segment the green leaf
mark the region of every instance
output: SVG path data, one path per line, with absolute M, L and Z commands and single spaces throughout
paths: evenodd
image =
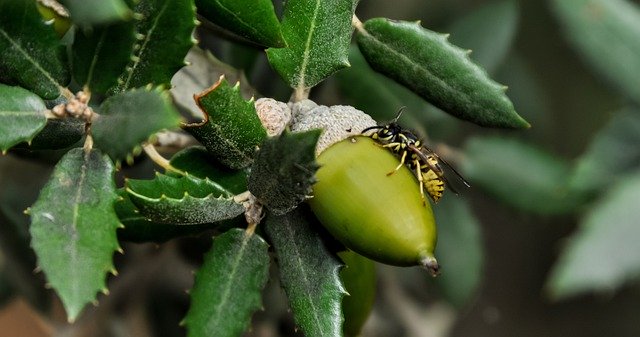
M 85 123 L 83 120 L 74 118 L 65 118 L 63 119 L 48 119 L 45 126 L 31 141 L 28 148 L 32 150 L 54 150 L 67 148 L 79 142 L 85 133 Z
M 191 36 L 196 25 L 194 0 L 177 1 L 173 0 L 146 0 L 138 2 L 133 11 L 144 18 L 136 22 L 136 38 L 140 41 L 134 47 L 134 52 L 131 56 L 131 60 L 125 71 L 121 75 L 116 86 L 111 89 L 114 93 L 122 92 L 129 89 L 145 86 L 148 84 L 169 86 L 171 78 L 184 64 L 184 57 L 196 41 Z
M 136 41 L 135 34 L 135 22 L 132 20 L 127 22 L 116 23 L 111 25 L 76 30 L 72 48 L 73 72 L 74 78 L 78 83 L 88 87 L 92 92 L 104 94 L 110 88 L 116 85 L 119 77 L 131 61 L 132 55 Z
M 205 18 L 219 26 L 229 30 L 247 39 L 263 46 L 276 47 L 285 47 L 284 38 L 271 0 L 196 0 L 196 5 L 199 13 Z
M 214 239 L 212 249 L 205 255 L 203 264 L 196 274 L 193 288 L 190 292 L 191 306 L 184 320 L 189 336 L 240 336 L 248 327 L 252 313 L 261 308 L 261 293 L 268 279 L 269 263 L 268 244 L 256 234 L 247 234 L 243 229 L 232 229 Z
M 361 335 L 361 330 L 368 318 L 373 308 L 376 295 L 376 273 L 375 262 L 352 251 L 347 250 L 337 253 L 345 266 L 340 272 L 340 276 L 348 295 L 344 296 L 342 303 L 344 318 L 343 332 L 346 337 L 353 337 Z
M 114 168 L 110 159 L 96 150 L 86 153 L 79 147 L 68 152 L 56 166 L 52 176 L 30 211 L 32 219 L 30 230 L 32 238 L 32 246 L 37 255 L 39 267 L 44 271 L 49 282 L 61 298 L 70 322 L 75 319 L 86 304 L 95 301 L 97 291 L 106 292 L 106 272 L 115 272 L 112 260 L 113 252 L 120 249 L 116 237 L 116 230 L 120 225 L 114 210 L 113 204 L 117 196 L 113 179 Z
M 25 88 L 30 90 L 45 99 L 54 99 L 60 95 L 60 85 L 66 85 L 70 79 L 66 63 L 65 52 L 52 27 L 44 23 L 38 11 L 34 0 L 5 0 L 0 2 L 0 72 L 3 78 L 16 83 Z
M 589 211 L 581 222 L 578 232 L 572 236 L 554 268 L 547 284 L 551 294 L 555 298 L 564 298 L 590 291 L 603 291 L 607 292 L 621 286 L 625 281 L 636 280 L 640 277 L 640 254 L 637 248 L 637 244 L 640 239 L 640 227 L 637 222 L 640 217 L 640 209 L 637 204 L 640 199 L 640 170 L 633 175 L 629 176 L 618 183 Z
M 232 88 L 222 76 L 219 81 L 207 90 L 195 96 L 196 102 L 203 111 L 205 118 L 202 122 L 184 125 L 184 128 L 203 144 L 211 154 L 222 163 L 230 168 L 237 169 L 245 167 L 251 164 L 257 147 L 266 136 L 266 131 L 262 125 L 256 112 L 253 100 L 245 101 L 240 94 L 238 84 Z
M 182 225 L 203 224 L 216 222 L 233 218 L 243 213 L 244 209 L 242 205 L 237 203 L 233 199 L 232 194 L 221 186 L 207 179 L 200 179 L 189 176 L 184 176 L 180 178 L 176 178 L 156 173 L 156 178 L 152 180 L 127 180 L 127 191 L 132 201 L 138 208 L 142 215 L 153 221 L 161 223 L 170 223 Z
M 640 167 L 640 121 L 640 108 L 626 108 L 613 116 L 612 120 L 595 137 L 584 154 L 580 157 L 570 184 L 571 188 L 582 193 L 594 193 L 608 187 L 620 177 L 629 172 Z
M 281 216 L 267 215 L 265 230 L 271 241 L 275 250 L 279 267 L 281 283 L 287 295 L 296 323 L 302 330 L 307 337 L 321 337 L 342 336 L 342 327 L 343 319 L 341 309 L 342 299 L 346 292 L 341 282 L 338 272 L 340 264 L 334 255 L 328 252 L 316 230 L 322 225 L 312 220 L 314 217 L 307 207 L 299 207 L 289 213 Z
M 483 243 L 480 228 L 480 224 L 463 198 L 449 197 L 442 200 L 434 210 L 438 225 L 438 243 L 435 253 L 440 263 L 445 266 L 443 272 L 435 281 L 443 291 L 448 300 L 457 307 L 463 307 L 476 293 L 481 282 L 484 257 Z M 460 253 L 463 246 L 464 253 Z
M 243 97 L 251 97 L 256 96 L 256 90 L 250 86 L 250 82 L 246 78 L 244 70 L 237 69 L 219 60 L 208 51 L 195 46 L 193 46 L 185 58 L 188 64 L 175 74 L 171 82 L 172 86 L 171 91 L 177 106 L 182 110 L 188 111 L 190 115 L 197 119 L 202 118 L 202 112 L 197 105 L 192 95 L 197 92 L 201 92 L 211 87 L 211 83 L 215 83 L 219 80 L 220 76 L 224 75 L 228 82 L 235 83 L 240 82 L 240 92 Z
M 160 130 L 178 127 L 180 120 L 179 114 L 171 103 L 169 95 L 167 91 L 157 90 L 137 89 L 118 94 L 105 100 L 99 108 L 99 116 L 92 124 L 92 133 L 96 146 L 104 151 L 115 160 L 120 160 L 132 152 L 134 148 Z
M 484 126 L 512 128 L 526 128 L 530 125 L 516 113 L 511 102 L 504 93 L 506 88 L 491 80 L 484 71 L 472 62 L 465 51 L 450 44 L 447 40 L 447 35 L 439 34 L 421 27 L 418 22 L 413 23 L 377 18 L 367 21 L 357 35 L 358 46 L 373 69 L 391 78 L 410 89 L 434 105 L 459 118 Z
M 115 21 L 129 19 L 131 18 L 133 13 L 127 6 L 125 2 L 121 0 L 63 0 L 62 2 L 69 11 L 70 17 L 74 23 L 83 26 L 87 26 L 108 23 Z
M 348 57 L 349 46 L 353 29 L 351 23 L 357 1 L 353 0 L 288 0 L 285 5 L 282 21 L 282 31 L 288 47 L 284 48 L 271 48 L 267 50 L 267 56 L 271 65 L 292 88 L 301 89 L 311 88 L 332 74 L 341 69 L 349 66 Z
M 312 193 L 311 187 L 315 182 L 314 174 L 319 167 L 315 160 L 315 147 L 322 130 L 312 130 L 307 132 L 293 133 L 285 131 L 279 136 L 266 139 L 260 147 L 248 181 L 248 189 L 272 212 L 277 215 L 282 215 L 292 210 L 300 203 L 309 197 Z
M 199 146 L 187 148 L 177 153 L 171 158 L 170 163 L 173 167 L 201 179 L 208 179 L 217 183 L 232 194 L 239 194 L 247 190 L 247 173 L 243 170 L 233 170 L 226 167 L 221 164 L 207 152 L 205 148 Z M 170 175 L 176 174 L 168 170 L 165 174 Z
M 567 163 L 535 147 L 514 140 L 497 137 L 488 137 L 484 138 L 475 138 L 469 141 L 465 148 L 465 159 L 462 164 L 465 177 L 474 185 L 482 188 L 507 204 L 522 210 L 539 214 L 554 214 L 572 212 L 580 203 L 578 196 L 571 194 L 567 184 L 570 174 L 570 167 Z
M 32 140 L 36 134 L 44 128 L 47 122 L 44 112 L 46 109 L 44 102 L 36 95 L 22 88 L 9 86 L 0 84 L 0 150 L 4 154 L 11 147 L 21 142 L 28 142 Z
M 573 45 L 586 62 L 601 76 L 612 84 L 616 89 L 636 102 L 640 104 L 640 88 L 637 75 L 640 71 L 640 19 L 640 7 L 634 2 L 623 0 L 575 0 L 571 1 L 555 0 L 551 2 L 553 10 L 563 26 L 566 37 Z
M 219 227 L 219 224 L 210 224 L 183 226 L 174 224 L 168 224 L 155 222 L 142 215 L 138 209 L 133 203 L 124 189 L 119 190 L 119 198 L 114 205 L 117 216 L 124 227 L 118 230 L 118 239 L 122 241 L 128 241 L 140 243 L 149 242 L 162 243 L 174 238 L 202 233 L 207 230 Z
M 449 27 L 448 31 L 451 35 L 451 42 L 456 45 L 472 50 L 471 59 L 481 66 L 490 74 L 494 73 L 505 59 L 510 50 L 514 40 L 518 24 L 518 3 L 513 0 L 500 0 L 488 4 L 481 7 L 477 10 L 457 20 Z

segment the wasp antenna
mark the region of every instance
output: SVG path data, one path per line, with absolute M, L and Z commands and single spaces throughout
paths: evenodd
M 393 120 L 394 123 L 396 123 L 400 117 L 402 113 L 406 108 L 406 106 L 401 106 L 403 107 L 400 107 L 394 119 Z

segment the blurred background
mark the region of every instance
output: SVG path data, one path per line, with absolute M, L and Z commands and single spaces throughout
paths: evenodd
M 354 46 L 350 56 L 351 68 L 343 70 L 313 90 L 310 97 L 320 105 L 355 105 L 381 122 L 390 121 L 401 106 L 408 107 L 400 122 L 426 139 L 435 150 L 457 167 L 472 186 L 456 196 L 449 192 L 434 209 L 439 228 L 438 256 L 444 271 L 435 281 L 420 269 L 378 265 L 377 297 L 372 314 L 364 328 L 362 336 L 434 337 L 439 336 L 581 336 L 640 336 L 640 245 L 640 9 L 640 1 L 604 0 L 473 0 L 361 0 L 356 13 L 361 21 L 380 16 L 400 20 L 420 20 L 424 28 L 450 34 L 450 42 L 464 49 L 472 49 L 471 58 L 486 69 L 492 79 L 509 87 L 507 93 L 519 114 L 533 125 L 529 130 L 500 130 L 483 128 L 461 121 L 427 104 L 407 90 L 371 70 Z M 51 161 L 9 155 L 0 158 L 0 336 L 183 336 L 185 332 L 178 325 L 187 309 L 193 271 L 201 263 L 202 253 L 209 248 L 210 236 L 176 239 L 160 244 L 123 243 L 125 254 L 115 256 L 120 275 L 109 279 L 110 296 L 99 296 L 99 306 L 88 309 L 74 326 L 67 325 L 57 297 L 45 287 L 43 274 L 33 272 L 36 260 L 28 244 L 28 218 L 21 212 L 33 203 L 51 171 Z M 228 39 L 205 23 L 197 31 L 202 47 L 246 77 L 251 87 L 247 92 L 288 102 L 291 92 L 270 68 L 261 50 Z M 263 312 L 256 313 L 249 336 L 298 336 L 275 275 L 265 290 Z M 133 166 L 122 168 L 121 176 L 144 177 L 154 170 L 148 161 L 140 157 Z M 212 84 L 219 75 L 211 74 Z

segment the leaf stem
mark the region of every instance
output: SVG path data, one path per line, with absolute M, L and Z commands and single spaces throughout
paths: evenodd
M 364 28 L 363 24 L 355 14 L 352 17 L 352 26 L 361 33 L 364 34 L 368 35 L 368 33 Z
M 168 171 L 172 171 L 178 173 L 182 175 L 187 175 L 187 173 L 174 167 L 170 163 L 170 161 L 163 157 L 156 149 L 154 145 L 147 143 L 143 145 L 143 149 L 149 158 L 156 164 L 164 169 Z

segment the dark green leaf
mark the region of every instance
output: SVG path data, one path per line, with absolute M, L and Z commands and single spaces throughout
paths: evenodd
M 364 25 L 364 31 L 359 31 L 357 35 L 358 46 L 373 69 L 391 78 L 410 89 L 434 105 L 455 116 L 483 126 L 517 128 L 526 128 L 530 125 L 518 115 L 504 92 L 506 88 L 491 80 L 483 70 L 469 60 L 468 54 L 463 50 L 450 44 L 447 40 L 447 35 L 439 34 L 423 28 L 417 23 L 393 21 L 382 18 L 368 20 Z
M 85 122 L 82 120 L 74 118 L 66 118 L 62 119 L 48 119 L 44 129 L 41 131 L 34 137 L 29 145 L 29 149 L 36 150 L 50 150 L 63 149 L 73 145 L 79 142 L 85 133 Z
M 452 196 L 443 199 L 434 210 L 438 225 L 438 243 L 436 249 L 438 260 L 444 267 L 442 274 L 435 280 L 442 289 L 448 300 L 458 307 L 463 307 L 477 291 L 481 281 L 484 258 L 484 251 L 479 222 L 475 217 L 467 203 L 461 198 Z
M 128 194 L 123 188 L 119 193 L 120 198 L 115 204 L 115 210 L 120 221 L 124 227 L 118 230 L 118 239 L 124 241 L 129 241 L 141 243 L 146 242 L 151 242 L 162 243 L 174 238 L 191 235 L 195 235 L 207 230 L 219 227 L 219 224 L 210 224 L 183 226 L 175 224 L 168 224 L 155 222 L 142 215 L 135 205 L 131 201 Z
M 75 24 L 86 26 L 91 25 L 102 24 L 131 18 L 132 13 L 124 1 L 120 0 L 62 0 L 62 2 L 70 12 L 70 17 Z
M 563 298 L 589 291 L 603 291 L 607 292 L 620 286 L 625 282 L 631 280 L 637 280 L 640 276 L 640 253 L 637 248 L 640 237 L 640 227 L 637 222 L 640 217 L 640 170 L 633 175 L 623 179 L 610 190 L 601 201 L 592 208 L 581 222 L 579 231 L 571 238 L 556 265 L 550 277 L 548 285 L 552 296 L 556 298 Z
M 127 191 L 131 200 L 138 208 L 142 215 L 155 222 L 187 225 L 212 223 L 233 218 L 243 213 L 244 209 L 242 205 L 235 202 L 230 192 L 226 190 L 221 186 L 207 179 L 200 179 L 189 176 L 178 178 L 157 174 L 154 180 L 127 180 Z
M 593 140 L 586 152 L 580 157 L 574 175 L 571 180 L 571 188 L 582 193 L 594 193 L 609 186 L 619 177 L 640 166 L 640 118 L 640 108 L 628 108 L 615 115 L 608 125 L 601 130 Z
M 0 2 L 0 69 L 1 77 L 12 81 L 46 99 L 54 99 L 60 95 L 60 85 L 66 85 L 69 81 L 69 75 L 66 63 L 65 52 L 58 39 L 52 27 L 44 23 L 38 11 L 34 0 L 5 0 Z
M 91 29 L 77 29 L 72 47 L 73 73 L 76 82 L 86 86 L 93 92 L 105 94 L 109 88 L 116 85 L 119 77 L 131 61 L 135 41 L 135 21 L 117 23 L 106 26 L 95 27 Z
M 184 57 L 196 41 L 191 37 L 196 24 L 194 0 L 177 1 L 173 0 L 145 0 L 138 3 L 134 9 L 135 13 L 142 15 L 143 19 L 136 22 L 136 36 L 139 41 L 135 46 L 131 61 L 119 78 L 117 86 L 111 89 L 116 93 L 150 84 L 157 85 L 169 85 L 172 76 L 184 65 Z
M 280 27 L 280 23 L 277 17 L 271 0 L 196 0 L 198 11 L 202 16 L 219 26 L 229 30 L 249 40 L 261 45 L 273 47 L 282 47 L 286 46 Z
M 291 87 L 298 89 L 306 89 L 314 86 L 332 74 L 341 69 L 349 66 L 348 57 L 348 51 L 353 29 L 351 23 L 357 0 L 288 0 L 285 5 L 282 21 L 282 31 L 288 47 L 284 48 L 271 48 L 267 50 L 267 55 L 272 66 Z
M 551 1 L 554 12 L 563 26 L 566 37 L 590 66 L 617 89 L 640 104 L 640 88 L 637 75 L 640 71 L 640 39 L 640 7 L 634 2 L 623 0 L 575 0 L 571 1 L 559 0 Z
M 352 251 L 348 250 L 337 253 L 345 266 L 340 272 L 340 276 L 348 295 L 344 296 L 342 306 L 344 317 L 344 322 L 343 329 L 345 337 L 353 337 L 361 335 L 361 330 L 368 318 L 373 308 L 376 296 L 376 273 L 375 262 Z
M 215 238 L 212 249 L 205 255 L 203 264 L 196 274 L 194 286 L 190 293 L 191 301 L 191 306 L 184 321 L 188 331 L 188 336 L 212 336 L 229 337 L 240 336 L 248 327 L 252 313 L 261 308 L 261 293 L 268 279 L 269 263 L 268 244 L 256 234 L 247 234 L 243 229 L 232 229 Z
M 178 127 L 180 119 L 179 114 L 171 102 L 167 91 L 158 90 L 136 89 L 112 96 L 103 102 L 99 109 L 99 117 L 92 123 L 92 132 L 96 146 L 100 148 L 115 160 L 120 160 L 132 152 L 134 148 L 160 130 Z
M 278 216 L 267 215 L 266 231 L 275 249 L 280 272 L 281 283 L 287 295 L 296 323 L 300 327 L 307 337 L 323 337 L 342 336 L 342 327 L 343 319 L 341 309 L 341 302 L 345 292 L 338 273 L 340 264 L 336 257 L 327 251 L 318 233 L 314 228 L 321 227 L 319 223 L 311 220 L 315 218 L 306 207 L 299 207 L 286 215 Z
M 190 147 L 179 152 L 172 157 L 170 163 L 173 167 L 201 179 L 208 179 L 217 183 L 232 194 L 239 194 L 247 190 L 247 173 L 243 170 L 232 170 L 222 165 L 216 160 L 202 147 Z M 168 170 L 167 175 L 175 174 Z
M 38 132 L 43 129 L 47 121 L 44 113 L 46 106 L 40 97 L 22 88 L 9 86 L 0 84 L 0 151 L 4 153 L 13 146 L 21 142 L 30 142 Z
M 465 176 L 473 186 L 481 187 L 505 203 L 522 210 L 539 214 L 549 214 L 572 212 L 579 203 L 577 196 L 571 194 L 567 184 L 570 174 L 570 169 L 567 163 L 535 147 L 510 139 L 495 137 L 475 138 L 469 141 L 465 148 L 465 158 L 463 165 Z
M 314 130 L 306 132 L 296 133 L 285 132 L 278 136 L 266 139 L 261 146 L 250 174 L 247 188 L 272 212 L 277 215 L 282 215 L 292 210 L 301 202 L 311 195 L 311 187 L 315 182 L 314 175 L 319 166 L 315 161 L 315 147 L 322 130 Z
M 509 52 L 515 36 L 518 22 L 518 3 L 513 0 L 500 0 L 488 4 L 456 21 L 449 27 L 448 31 L 451 35 L 451 42 L 461 47 L 470 49 L 474 52 L 469 57 L 481 66 L 489 73 L 493 73 L 504 60 Z
M 266 131 L 262 125 L 256 112 L 253 100 L 245 101 L 240 94 L 238 85 L 231 87 L 222 76 L 219 81 L 206 91 L 194 97 L 206 117 L 202 122 L 185 125 L 184 128 L 203 144 L 211 154 L 223 164 L 235 169 L 243 168 L 251 164 L 257 147 L 266 136 Z
M 32 238 L 32 246 L 37 254 L 39 267 L 44 271 L 50 284 L 60 297 L 65 307 L 69 320 L 73 321 L 85 305 L 95 300 L 97 291 L 106 291 L 106 272 L 115 272 L 112 260 L 112 253 L 119 248 L 116 236 L 116 229 L 120 226 L 113 204 L 117 196 L 113 179 L 114 166 L 109 159 L 96 150 L 86 153 L 79 147 L 68 152 L 58 163 L 52 176 L 30 211 L 32 222 L 30 229 Z

